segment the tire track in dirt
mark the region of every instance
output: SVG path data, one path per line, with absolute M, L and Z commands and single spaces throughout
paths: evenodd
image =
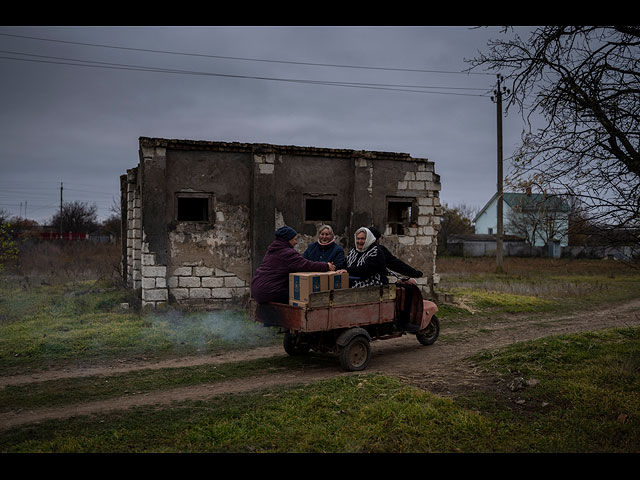
M 372 359 L 364 374 L 377 373 L 395 376 L 421 388 L 445 395 L 455 391 L 485 387 L 492 380 L 466 358 L 483 350 L 498 348 L 514 343 L 548 336 L 614 327 L 640 326 L 640 298 L 620 305 L 609 306 L 601 310 L 579 312 L 569 315 L 516 315 L 493 322 L 489 317 L 469 317 L 470 327 L 461 322 L 454 326 L 447 326 L 446 321 L 442 322 L 441 340 L 428 347 L 421 346 L 412 334 L 389 340 L 372 342 Z M 86 415 L 95 415 L 142 406 L 165 406 L 184 400 L 205 400 L 217 395 L 241 393 L 274 387 L 310 383 L 343 375 L 359 375 L 359 372 L 342 372 L 336 359 L 335 368 L 317 368 L 274 374 L 269 374 L 128 396 L 101 401 L 33 410 L 14 411 L 0 414 L 0 430 L 51 419 L 61 419 Z M 174 368 L 280 356 L 284 354 L 282 347 L 276 346 L 212 356 L 191 357 L 164 361 L 116 364 L 100 367 L 71 369 L 0 378 L 0 387 L 71 377 L 109 375 L 143 369 Z

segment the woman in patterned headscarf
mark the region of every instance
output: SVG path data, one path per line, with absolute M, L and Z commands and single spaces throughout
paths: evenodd
M 350 287 L 363 287 L 375 285 L 383 285 L 388 283 L 385 257 L 377 244 L 374 235 L 368 228 L 362 227 L 355 232 L 355 248 L 350 251 L 347 257 L 345 269 L 348 271 L 350 279 Z

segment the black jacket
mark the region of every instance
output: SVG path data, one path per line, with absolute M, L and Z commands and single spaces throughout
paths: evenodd
M 378 244 L 379 249 L 383 254 L 385 258 L 386 266 L 388 269 L 400 274 L 413 278 L 419 278 L 423 276 L 423 272 L 416 270 L 393 255 L 385 246 Z

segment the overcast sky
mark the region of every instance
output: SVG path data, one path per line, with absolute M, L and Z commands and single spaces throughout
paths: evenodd
M 119 202 L 119 176 L 138 164 L 138 140 L 140 136 L 196 140 L 255 143 L 398 152 L 433 161 L 442 183 L 441 201 L 451 206 L 483 207 L 496 190 L 496 106 L 489 97 L 496 80 L 495 73 L 457 73 L 469 68 L 464 61 L 487 49 L 487 40 L 501 36 L 499 27 L 307 27 L 28 27 L 0 26 L 0 210 L 44 223 L 59 209 L 61 182 L 64 202 L 77 200 L 97 205 L 99 221 L 109 216 L 114 202 Z M 504 158 L 508 159 L 518 142 L 522 128 L 521 115 L 510 113 L 504 120 Z M 332 85 L 328 82 L 358 84 L 349 86 Z

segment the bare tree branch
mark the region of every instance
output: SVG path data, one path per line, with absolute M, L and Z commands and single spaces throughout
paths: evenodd
M 512 158 L 513 173 L 505 180 L 513 186 L 525 183 L 538 185 L 542 191 L 573 194 L 582 204 L 586 218 L 602 227 L 640 230 L 640 28 L 636 26 L 546 26 L 534 29 L 525 41 L 508 28 L 503 31 L 504 38 L 489 41 L 489 50 L 470 61 L 472 68 L 481 67 L 500 72 L 511 82 L 510 92 L 505 98 L 507 109 L 518 107 L 527 125 L 522 137 L 522 144 Z

